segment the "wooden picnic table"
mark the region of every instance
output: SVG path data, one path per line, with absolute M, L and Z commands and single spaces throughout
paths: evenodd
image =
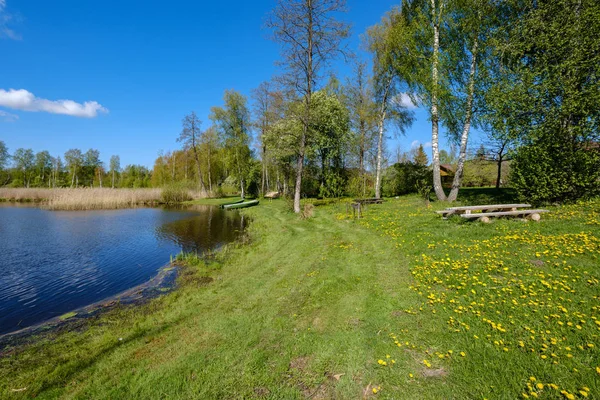
M 354 199 L 355 204 L 356 203 L 365 204 L 381 204 L 383 203 L 383 199 L 379 198 L 366 198 L 364 199 Z
M 539 221 L 541 217 L 540 214 L 549 212 L 549 210 L 537 209 L 528 209 L 524 210 L 508 211 L 492 212 L 469 214 L 461 214 L 460 217 L 468 219 L 476 219 L 482 222 L 489 222 L 490 218 L 491 217 L 495 218 L 500 217 L 520 217 L 529 218 L 535 221 Z
M 473 211 L 492 212 L 496 211 L 501 212 L 516 211 L 520 208 L 529 208 L 532 206 L 529 204 L 497 204 L 493 205 L 466 206 L 458 207 L 451 207 L 441 211 L 437 211 L 437 213 L 442 215 L 446 218 L 453 215 L 472 214 Z
M 540 220 L 540 214 L 548 212 L 548 210 L 536 209 L 530 209 L 532 205 L 526 204 L 497 204 L 493 205 L 466 206 L 460 207 L 452 207 L 441 211 L 437 211 L 437 213 L 442 215 L 445 220 L 450 216 L 455 215 L 459 215 L 463 218 L 470 219 L 476 219 L 485 222 L 489 222 L 492 217 L 526 217 L 536 221 Z

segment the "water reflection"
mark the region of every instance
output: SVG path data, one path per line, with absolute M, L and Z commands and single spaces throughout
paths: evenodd
M 183 250 L 201 252 L 219 247 L 237 238 L 246 225 L 244 220 L 237 212 L 226 212 L 215 207 L 200 207 L 173 209 L 145 208 L 120 210 L 55 212 L 33 207 L 15 207 L 8 204 L 0 204 L 0 334 L 38 323 L 80 307 L 96 302 L 147 281 L 176 254 Z
M 197 212 L 192 216 L 184 219 L 180 219 L 160 225 L 156 230 L 157 237 L 161 240 L 169 240 L 175 243 L 185 252 L 200 252 L 207 249 L 213 249 L 221 247 L 224 244 L 232 241 L 236 239 L 241 231 L 245 228 L 245 219 L 237 213 L 222 210 L 216 207 L 208 206 L 195 206 L 193 211 Z

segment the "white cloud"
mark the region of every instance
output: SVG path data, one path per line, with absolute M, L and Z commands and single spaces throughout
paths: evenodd
M 418 105 L 413 102 L 410 97 L 407 93 L 400 93 L 394 97 L 393 101 L 398 104 L 408 109 L 414 109 L 418 108 Z
M 17 40 L 21 40 L 21 36 L 13 30 L 8 26 L 10 22 L 14 19 L 12 14 L 6 12 L 6 0 L 0 0 L 0 38 L 6 37 L 10 39 Z
M 423 145 L 425 149 L 426 148 L 430 148 L 432 147 L 432 143 L 431 142 L 427 142 Z
M 0 118 L 2 118 L 7 122 L 13 122 L 20 118 L 17 116 L 19 115 L 12 114 L 2 110 L 0 110 Z
M 46 112 L 56 114 L 60 114 L 78 117 L 91 118 L 95 117 L 100 113 L 108 113 L 108 110 L 95 101 L 86 102 L 82 104 L 71 100 L 59 100 L 53 101 L 36 97 L 30 92 L 23 89 L 17 90 L 13 89 L 7 90 L 0 89 L 0 106 L 18 110 L 34 112 Z

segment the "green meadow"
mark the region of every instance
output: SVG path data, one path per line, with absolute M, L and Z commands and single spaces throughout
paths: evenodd
M 220 399 L 443 399 L 512 399 L 517 398 L 568 399 L 598 398 L 600 390 L 600 200 L 550 208 L 539 223 L 519 220 L 495 220 L 491 225 L 454 219 L 442 220 L 434 211 L 445 207 L 442 203 L 425 204 L 418 196 L 408 196 L 367 207 L 363 219 L 351 219 L 343 202 L 315 207 L 311 217 L 303 219 L 292 213 L 284 200 L 262 201 L 260 206 L 242 211 L 253 220 L 244 239 L 207 258 L 179 257 L 185 261 L 176 290 L 139 306 L 120 306 L 87 321 L 67 323 L 63 329 L 28 339 L 28 343 L 3 349 L 0 358 L 0 398 Z M 462 202 L 493 200 L 494 191 L 465 191 Z

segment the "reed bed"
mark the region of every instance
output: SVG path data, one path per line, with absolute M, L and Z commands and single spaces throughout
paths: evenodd
M 163 189 L 121 189 L 99 188 L 80 188 L 74 189 L 66 188 L 46 189 L 30 188 L 0 188 L 0 199 L 9 201 L 30 202 L 42 202 L 47 209 L 54 210 L 84 210 L 107 209 L 126 208 L 144 205 L 156 205 L 164 202 L 162 198 Z M 195 199 L 206 197 L 206 194 L 189 189 L 186 198 Z
M 30 202 L 39 202 L 48 200 L 52 195 L 55 191 L 63 189 L 26 188 L 4 188 L 0 187 L 0 200 L 7 201 Z

